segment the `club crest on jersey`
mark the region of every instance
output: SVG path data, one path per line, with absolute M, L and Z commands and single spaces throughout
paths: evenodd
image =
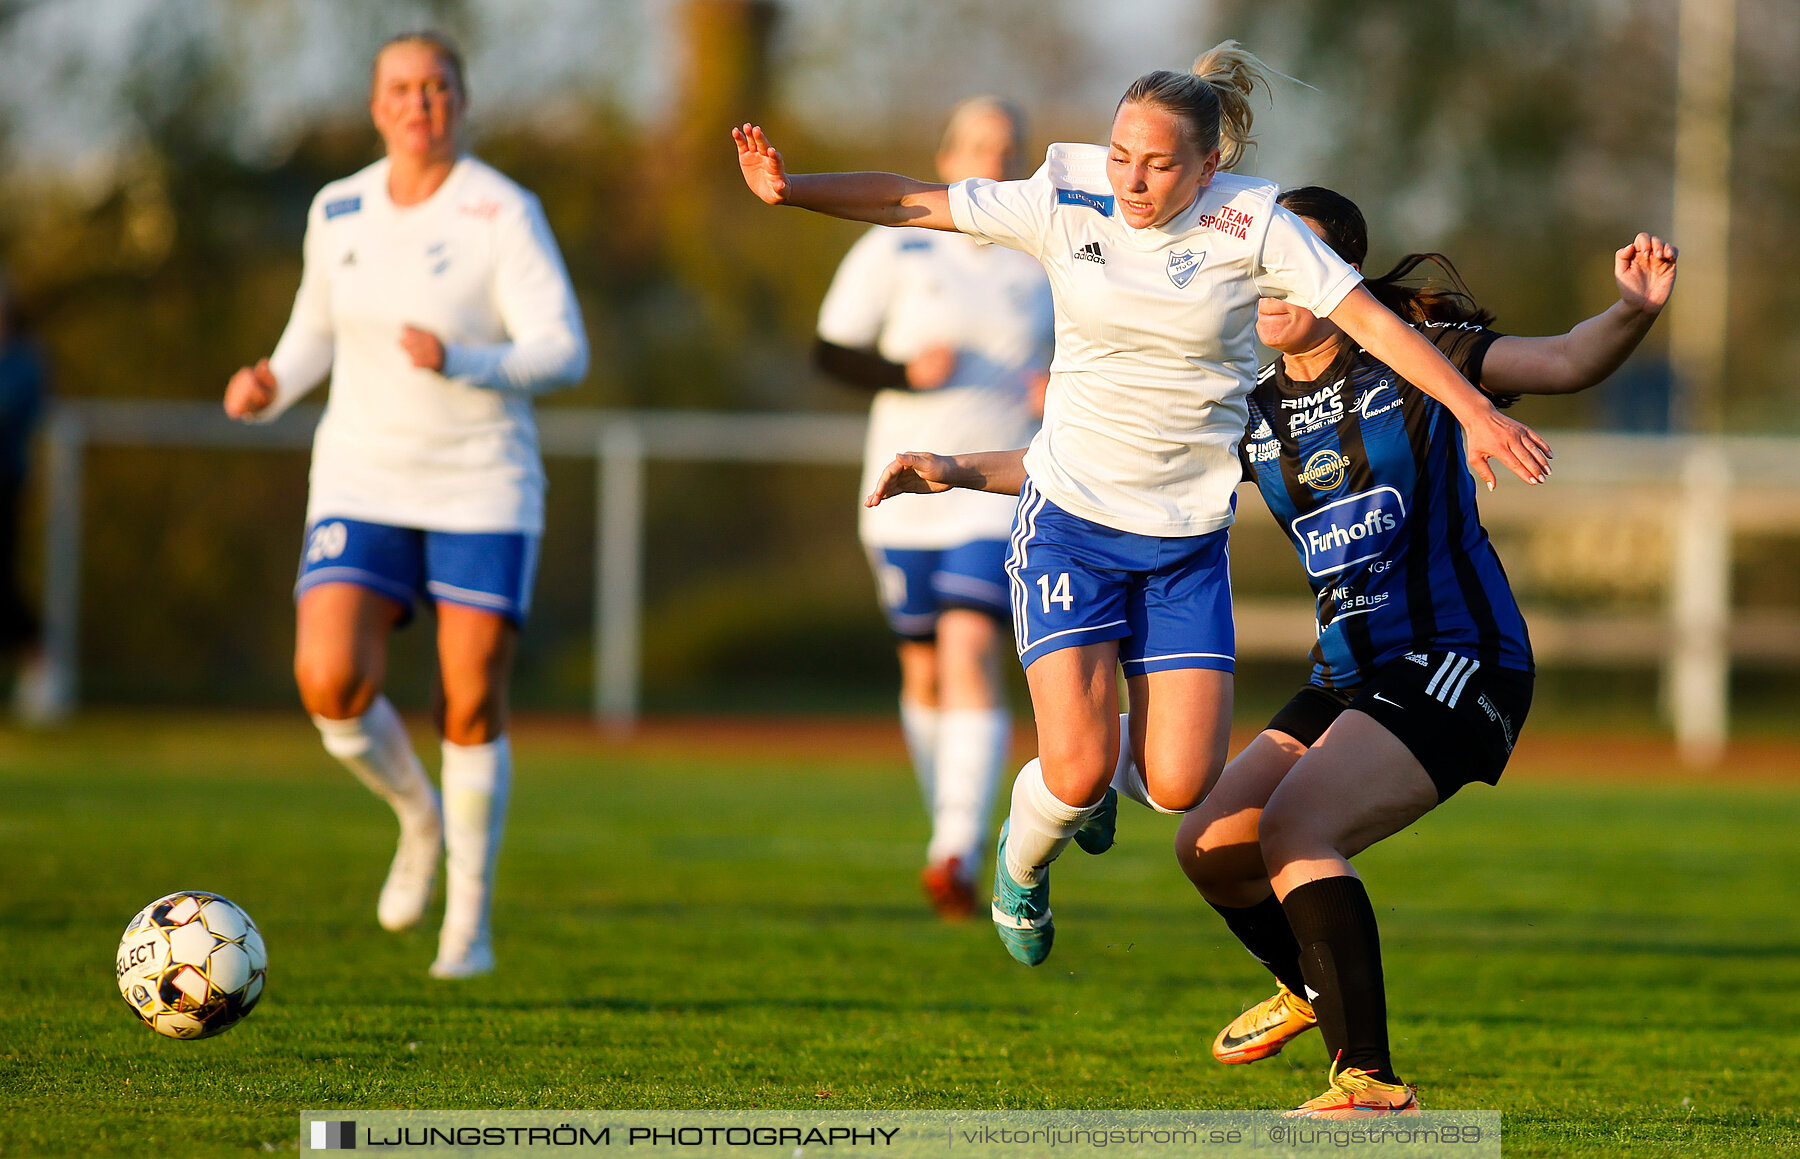
M 1192 250 L 1172 251 L 1167 260 L 1166 271 L 1172 283 L 1179 289 L 1185 289 L 1189 284 L 1205 259 L 1207 252 L 1203 250 L 1196 254 Z
M 1391 390 L 1391 380 L 1384 378 L 1379 383 L 1362 394 L 1359 404 L 1359 411 L 1362 419 L 1370 419 L 1389 412 L 1399 407 L 1401 403 Z
M 1297 478 L 1311 488 L 1318 491 L 1329 491 L 1338 486 L 1344 478 L 1347 462 L 1337 451 L 1327 448 L 1316 452 L 1308 458 L 1304 467 Z

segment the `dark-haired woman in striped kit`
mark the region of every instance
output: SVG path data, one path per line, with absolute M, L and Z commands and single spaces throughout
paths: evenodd
M 1247 474 L 1291 538 L 1316 595 L 1319 630 L 1311 680 L 1225 770 L 1211 794 L 1185 818 L 1176 843 L 1182 868 L 1242 942 L 1278 978 L 1279 990 L 1219 1032 L 1213 1054 L 1227 1064 L 1267 1058 L 1314 1024 L 1320 1026 L 1331 1061 L 1330 1089 L 1293 1113 L 1326 1118 L 1361 1118 L 1416 1111 L 1416 1093 L 1395 1074 L 1389 1053 L 1383 978 L 1374 909 L 1348 858 L 1416 821 L 1468 783 L 1498 781 L 1532 700 L 1533 662 L 1525 624 L 1476 510 L 1474 482 L 1463 466 L 1459 432 L 1447 412 L 1322 318 L 1282 301 L 1261 301 L 1257 336 L 1282 356 L 1260 372 L 1242 452 Z M 1619 302 L 1564 335 L 1531 339 L 1498 335 L 1441 255 L 1410 255 L 1367 288 L 1438 346 L 1461 373 L 1504 406 L 1521 393 L 1568 393 L 1596 384 L 1618 367 L 1646 334 L 1674 285 L 1676 250 L 1642 233 L 1614 256 Z M 1317 187 L 1291 190 L 1278 199 L 1359 269 L 1367 250 L 1366 227 L 1358 207 L 1337 193 Z M 1420 287 L 1413 276 L 1433 263 L 1446 278 Z

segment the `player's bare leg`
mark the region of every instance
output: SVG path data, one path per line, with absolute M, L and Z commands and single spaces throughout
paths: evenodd
M 989 614 L 955 607 L 940 614 L 931 659 L 934 666 L 932 683 L 936 696 L 933 788 L 927 802 L 932 816 L 932 833 L 921 883 L 940 915 L 955 921 L 974 913 L 973 877 L 979 867 L 995 786 L 1010 743 L 1010 721 L 1002 700 L 999 661 L 1001 640 L 997 622 Z
M 1048 869 L 1103 800 L 1119 749 L 1117 697 L 1117 640 L 1046 653 L 1025 669 L 1038 725 L 1039 757 L 1027 763 L 1014 783 L 1008 820 L 1003 826 L 997 851 L 992 916 L 1001 939 L 1014 958 L 1028 965 L 1038 965 L 1048 956 L 1055 935 L 1049 903 Z
M 1438 804 L 1437 787 L 1405 745 L 1372 718 L 1353 710 L 1344 712 L 1280 782 L 1264 809 L 1259 829 L 1263 857 L 1301 951 L 1301 965 L 1332 1063 L 1330 1089 L 1295 1113 L 1332 1118 L 1414 1113 L 1419 1105 L 1411 1089 L 1400 1082 L 1391 1065 L 1378 930 L 1367 891 L 1351 866 L 1349 858 L 1416 821 Z
M 439 684 L 436 710 L 443 741 L 443 782 L 447 876 L 446 905 L 437 958 L 430 969 L 434 977 L 449 978 L 473 977 L 491 972 L 494 967 L 489 921 L 493 883 L 509 796 L 512 763 L 510 741 L 506 733 L 508 679 L 516 646 L 516 627 L 499 613 L 441 601 L 438 605 Z
M 378 919 L 384 928 L 400 930 L 417 923 L 430 903 L 442 841 L 442 820 L 438 799 L 396 711 L 380 692 L 385 675 L 388 635 L 405 610 L 390 598 L 354 583 L 324 583 L 306 590 L 297 603 L 295 674 L 303 702 L 320 731 L 326 749 L 395 810 L 400 826 L 399 842 L 378 902 Z
M 1228 1064 L 1248 1063 L 1273 1056 L 1295 1037 L 1316 1025 L 1300 966 L 1298 943 L 1269 882 L 1259 841 L 1259 825 L 1263 809 L 1277 787 L 1307 749 L 1299 741 L 1281 731 L 1265 730 L 1229 763 L 1204 801 L 1185 816 L 1176 839 L 1176 856 L 1184 872 L 1247 950 L 1278 979 L 1277 993 L 1241 1013 L 1220 1031 L 1213 1043 L 1214 1057 Z
M 1113 843 L 1118 797 L 1124 797 L 1156 812 L 1180 815 L 1205 796 L 1222 769 L 1227 750 L 1234 683 L 1231 673 L 1199 669 L 1165 671 L 1128 678 L 1131 711 L 1119 721 L 1120 733 L 1128 742 L 1121 744 L 1107 794 L 1074 839 L 1086 852 L 1103 854 Z M 1148 762 L 1139 754 L 1149 752 Z
M 1234 678 L 1230 672 L 1208 669 L 1175 669 L 1129 677 L 1131 747 L 1146 792 L 1140 802 L 1160 812 L 1179 813 L 1191 809 L 1206 797 L 1225 767 L 1234 694 Z

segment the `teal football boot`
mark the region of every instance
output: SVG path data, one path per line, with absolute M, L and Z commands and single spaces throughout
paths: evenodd
M 1109 785 L 1100 801 L 1074 837 L 1074 842 L 1085 852 L 1091 855 L 1103 854 L 1111 848 L 1115 839 L 1118 793 Z
M 1027 887 L 1015 882 L 1006 868 L 1005 850 L 1011 820 L 1003 824 L 996 852 L 996 864 L 991 913 L 998 935 L 1012 957 L 1029 966 L 1038 966 L 1049 956 L 1054 939 L 1054 926 L 1048 898 L 1048 869 L 1044 869 L 1036 886 Z

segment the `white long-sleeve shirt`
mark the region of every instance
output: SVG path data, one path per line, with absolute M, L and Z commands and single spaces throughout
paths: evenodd
M 1064 510 L 1110 528 L 1145 535 L 1190 537 L 1230 525 L 1232 497 L 1242 471 L 1238 458 L 1256 366 L 1254 327 L 1259 297 L 1284 298 L 1322 315 L 1330 313 L 1361 279 L 1291 212 L 1274 204 L 1278 186 L 1255 178 L 1219 173 L 1188 207 L 1162 226 L 1134 229 L 1118 217 L 1106 175 L 1106 147 L 1056 143 L 1038 173 L 1023 182 L 964 181 L 949 187 L 950 210 L 960 232 L 1037 256 L 1050 277 L 1056 312 L 1055 353 L 1043 427 L 1024 460 L 1035 487 Z
M 1029 257 L 1003 248 L 980 245 L 965 236 L 924 229 L 875 227 L 858 240 L 842 262 L 821 307 L 817 331 L 823 340 L 845 347 L 874 349 L 891 362 L 906 363 L 934 344 L 955 347 L 958 356 L 950 379 L 934 390 L 878 390 L 871 411 L 859 496 L 867 494 L 896 452 L 926 449 L 946 454 L 1019 447 L 1029 443 L 1039 427 L 1029 399 L 1033 373 L 1047 367 L 1052 335 L 1051 293 L 1041 266 Z M 859 529 L 865 545 L 900 549 L 945 549 L 975 540 L 1008 538 L 1017 501 L 1012 496 L 957 490 L 935 495 L 901 495 L 873 507 L 860 506 Z
M 314 442 L 307 521 L 335 516 L 401 526 L 460 532 L 542 532 L 544 482 L 531 396 L 581 379 L 589 357 L 581 317 L 562 259 L 536 197 L 497 171 L 472 157 L 462 157 L 433 196 L 418 205 L 397 207 L 389 197 L 386 159 L 323 188 L 311 204 L 304 246 L 304 273 L 288 325 L 269 362 L 278 384 L 277 400 L 258 417 L 273 419 L 330 373 L 331 394 Z M 443 372 L 415 368 L 399 340 L 407 324 L 432 333 L 445 345 Z

